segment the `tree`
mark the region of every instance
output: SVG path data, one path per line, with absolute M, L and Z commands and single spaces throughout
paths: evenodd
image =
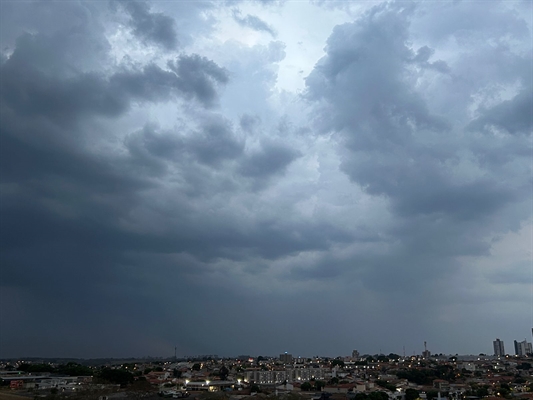
M 229 373 L 229 371 L 227 367 L 223 365 L 221 369 L 219 371 L 219 376 L 221 380 L 226 380 Z
M 489 395 L 488 388 L 485 386 L 481 387 L 476 390 L 476 395 L 479 397 L 484 397 Z
M 34 364 L 22 363 L 18 368 L 18 370 L 23 371 L 28 373 L 45 372 L 55 372 L 55 371 L 54 367 L 49 364 Z
M 356 393 L 354 400 L 367 400 L 368 398 L 368 396 L 364 393 Z
M 380 391 L 376 391 L 378 392 L 373 392 L 369 393 L 368 398 L 368 400 L 389 400 L 387 393 Z
M 396 390 L 396 386 L 389 383 L 389 382 L 382 380 L 376 380 L 375 383 L 379 386 L 394 392 Z
M 343 367 L 344 367 L 345 364 L 343 360 L 337 359 L 336 359 L 331 362 L 331 366 L 333 367 L 337 365 Z
M 407 388 L 405 392 L 405 400 L 416 400 L 418 397 L 419 399 L 419 391 L 416 390 L 411 388 Z
M 123 386 L 133 382 L 135 377 L 129 371 L 118 369 L 105 368 L 100 370 L 96 377 L 106 382 L 117 384 Z
M 532 368 L 532 367 L 531 363 L 527 362 L 522 362 L 521 364 L 517 365 L 516 369 L 528 370 Z
M 305 383 L 302 383 L 300 388 L 301 388 L 302 391 L 310 391 L 312 389 L 312 385 L 308 382 L 303 382 Z
M 315 389 L 316 391 L 320 391 L 326 386 L 326 382 L 321 380 L 317 380 L 316 382 L 315 380 Z
M 132 384 L 128 391 L 129 398 L 139 399 L 145 397 L 150 394 L 155 392 L 156 390 L 144 377 L 140 377 Z
M 438 391 L 434 390 L 431 390 L 426 393 L 427 399 L 428 400 L 434 399 L 438 397 Z
M 199 363 L 195 363 L 194 365 L 193 363 L 192 370 L 197 371 L 199 371 L 201 368 L 201 364 Z
M 89 376 L 93 375 L 93 370 L 90 368 L 74 362 L 70 362 L 65 365 L 59 365 L 54 372 L 59 374 L 73 376 Z

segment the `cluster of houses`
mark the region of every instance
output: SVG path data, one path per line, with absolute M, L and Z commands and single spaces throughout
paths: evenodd
M 184 397 L 202 392 L 229 392 L 233 397 L 240 398 L 258 393 L 282 394 L 295 393 L 313 398 L 320 392 L 320 398 L 357 399 L 357 394 L 369 395 L 375 392 L 385 393 L 389 400 L 410 400 L 414 392 L 417 398 L 430 400 L 434 398 L 454 400 L 464 399 L 513 397 L 519 400 L 533 400 L 533 359 L 529 357 L 500 357 L 482 356 L 398 357 L 393 359 L 383 356 L 372 357 L 318 358 L 306 359 L 289 357 L 285 354 L 275 358 L 261 357 L 241 357 L 233 359 L 214 358 L 180 361 L 176 360 L 109 365 L 110 368 L 126 370 L 132 374 L 135 380 L 148 382 L 154 390 L 174 398 Z M 55 388 L 64 392 L 72 392 L 93 384 L 92 377 L 64 377 L 47 374 L 22 374 L 18 371 L 0 370 L 0 380 L 14 390 L 47 390 Z M 446 368 L 451 379 L 432 379 L 428 382 L 418 382 L 405 376 L 405 372 L 427 371 L 440 366 Z M 410 390 L 411 397 L 406 398 Z
M 55 376 L 48 373 L 30 374 L 23 374 L 18 371 L 12 371 L 0 370 L 0 380 L 4 386 L 11 388 L 9 389 L 32 390 L 40 390 L 47 391 L 53 389 L 57 389 L 65 392 L 74 392 L 82 387 L 84 387 L 92 382 L 92 377 L 88 376 Z

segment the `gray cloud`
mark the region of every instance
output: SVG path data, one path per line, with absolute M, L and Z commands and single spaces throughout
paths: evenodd
M 216 85 L 228 83 L 229 77 L 225 69 L 220 67 L 214 62 L 198 55 L 193 55 L 189 56 L 180 56 L 177 62 L 169 62 L 168 65 L 179 77 L 178 87 L 185 93 L 196 98 L 206 105 L 212 105 L 216 97 Z
M 121 3 L 120 12 L 112 13 L 100 3 L 10 3 L 3 7 L 0 107 L 0 235 L 1 295 L 0 321 L 11 329 L 0 337 L 0 356 L 98 356 L 169 355 L 177 344 L 179 354 L 276 354 L 282 347 L 300 355 L 346 353 L 355 348 L 374 353 L 380 348 L 395 352 L 404 345 L 418 352 L 422 340 L 439 341 L 443 351 L 484 351 L 479 342 L 489 343 L 498 327 L 492 321 L 506 321 L 506 333 L 512 334 L 527 302 L 514 285 L 521 283 L 526 262 L 518 257 L 485 272 L 487 260 L 492 262 L 498 238 L 527 228 L 531 214 L 531 50 L 527 22 L 494 1 L 481 8 L 469 3 L 380 4 L 351 22 L 333 28 L 323 55 L 307 78 L 303 97 L 277 87 L 278 73 L 289 66 L 279 64 L 292 51 L 281 40 L 254 46 L 210 36 L 219 16 L 217 3 L 158 2 L 156 13 L 148 3 Z M 458 333 L 456 339 L 443 337 L 441 331 L 450 326 L 476 333 L 472 338 Z M 246 317 L 247 324 L 226 324 L 228 314 Z M 332 325 L 340 332 L 335 343 L 325 340 Z M 487 306 L 485 302 L 512 301 L 513 308 Z M 138 42 L 122 32 L 125 17 Z M 167 56 L 180 45 L 188 53 Z M 308 318 L 311 309 L 322 323 Z M 316 10 L 317 21 L 322 21 L 323 10 Z M 238 334 L 242 341 L 227 341 Z M 299 328 L 279 330 L 280 325 Z
M 214 118 L 202 125 L 201 131 L 196 133 L 190 140 L 190 148 L 200 162 L 210 165 L 216 166 L 225 159 L 234 159 L 242 153 L 244 146 L 243 141 L 236 138 L 232 131 L 232 127 L 224 119 Z
M 26 34 L 18 39 L 17 47 L 9 59 L 1 65 L 2 83 L 2 96 L 7 106 L 24 114 L 45 116 L 56 121 L 71 121 L 83 115 L 101 115 L 111 117 L 124 113 L 134 101 L 168 101 L 174 94 L 190 99 L 196 99 L 207 107 L 213 106 L 217 98 L 217 87 L 227 82 L 228 78 L 227 73 L 213 62 L 197 55 L 181 56 L 174 62 L 169 62 L 170 71 L 166 71 L 155 65 L 148 65 L 141 69 L 122 69 L 107 77 L 103 73 L 93 72 L 67 75 L 68 79 L 64 79 L 62 71 L 66 67 L 56 68 L 55 64 L 60 62 L 60 58 L 52 57 L 42 48 L 53 48 L 53 41 L 45 37 Z
M 268 32 L 271 36 L 276 37 L 277 35 L 274 29 L 270 26 L 264 21 L 258 17 L 254 15 L 247 14 L 246 16 L 242 17 L 240 11 L 234 10 L 233 14 L 233 18 L 240 26 L 247 27 L 260 32 Z
M 267 143 L 262 146 L 260 150 L 253 153 L 246 157 L 241 165 L 241 173 L 245 176 L 257 178 L 263 178 L 284 171 L 289 164 L 302 154 L 291 148 L 286 147 L 282 145 L 274 143 Z
M 510 100 L 504 101 L 492 107 L 480 110 L 481 116 L 472 121 L 469 126 L 472 130 L 486 130 L 492 127 L 502 130 L 510 134 L 520 134 L 531 135 L 533 127 L 533 115 L 530 110 L 533 110 L 533 93 L 530 88 L 522 91 Z
M 120 3 L 131 18 L 130 22 L 134 35 L 140 39 L 148 43 L 152 43 L 159 45 L 168 50 L 174 50 L 179 44 L 175 21 L 170 17 L 161 13 L 155 13 L 150 11 L 150 4 L 143 1 L 131 0 L 126 1 L 120 1 Z
M 249 132 L 251 133 L 260 123 L 260 118 L 257 116 L 252 115 L 248 114 L 244 114 L 240 119 L 240 126 L 244 131 Z
M 419 48 L 413 60 L 418 65 L 423 68 L 433 69 L 437 71 L 442 73 L 446 73 L 450 72 L 448 65 L 443 60 L 439 60 L 432 62 L 433 63 L 428 62 L 429 58 L 434 54 L 434 50 L 426 46 L 422 46 L 424 47 Z
M 317 104 L 315 123 L 324 132 L 336 132 L 342 156 L 342 170 L 368 193 L 374 196 L 385 196 L 395 217 L 394 228 L 388 233 L 398 241 L 380 256 L 364 251 L 345 264 L 337 264 L 334 275 L 340 275 L 351 269 L 363 270 L 362 279 L 372 286 L 378 282 L 388 291 L 401 279 L 432 280 L 456 269 L 455 257 L 466 255 L 475 256 L 487 254 L 490 246 L 478 238 L 481 231 L 505 231 L 514 225 L 496 223 L 502 214 L 514 214 L 514 207 L 521 212 L 520 220 L 529 217 L 523 206 L 528 199 L 527 178 L 522 169 L 515 170 L 521 178 L 506 183 L 487 160 L 476 135 L 468 136 L 469 131 L 493 125 L 512 133 L 526 131 L 530 123 L 528 89 L 511 100 L 502 102 L 488 110 L 481 109 L 482 116 L 472 122 L 466 119 L 458 123 L 438 112 L 432 101 L 413 88 L 413 81 L 424 78 L 423 73 L 409 67 L 413 61 L 422 67 L 453 75 L 455 79 L 465 80 L 472 71 L 462 71 L 444 63 L 428 63 L 434 51 L 425 45 L 415 52 L 408 47 L 410 19 L 413 11 L 394 4 L 375 6 L 356 22 L 337 26 L 328 40 L 325 57 L 319 61 L 307 79 L 307 99 Z M 482 170 L 466 179 L 460 166 L 466 162 Z M 299 275 L 309 273 L 312 278 L 322 276 L 320 263 L 315 271 L 300 270 Z M 383 274 L 397 278 L 383 280 Z M 457 90 L 469 91 L 466 86 Z M 517 63 L 512 57 L 510 63 Z

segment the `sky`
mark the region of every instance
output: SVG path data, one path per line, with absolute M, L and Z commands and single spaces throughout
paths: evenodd
M 16 1 L 0 1 L 0 357 L 122 357 L 167 356 L 218 355 L 277 355 L 285 351 L 300 356 L 393 353 L 420 354 L 425 340 L 433 353 L 458 354 L 492 353 L 492 340 L 503 339 L 508 353 L 513 353 L 512 340 L 530 340 L 533 323 L 533 118 L 532 1 L 520 1 L 179 1 Z

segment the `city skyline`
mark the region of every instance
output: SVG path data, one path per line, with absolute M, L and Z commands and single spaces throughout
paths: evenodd
M 344 354 L 313 354 L 309 353 L 303 354 L 294 354 L 289 351 L 285 351 L 279 354 L 279 359 L 287 363 L 291 363 L 300 358 L 327 357 L 327 358 L 346 357 L 358 358 L 369 355 L 371 356 L 396 354 L 401 357 L 425 357 L 424 352 L 428 351 L 430 355 L 426 358 L 445 356 L 461 356 L 465 357 L 478 356 L 482 355 L 487 357 L 496 356 L 524 356 L 529 353 L 533 354 L 531 350 L 532 341 L 530 341 L 526 338 L 521 343 L 517 340 L 513 340 L 514 347 L 512 352 L 505 351 L 504 341 L 498 338 L 493 341 L 493 353 L 489 352 L 483 352 L 478 354 L 473 352 L 460 354 L 452 352 L 450 353 L 432 352 L 426 342 L 423 343 L 419 352 L 413 350 L 411 354 L 403 348 L 401 352 L 393 351 L 388 352 L 376 351 L 361 352 L 357 349 L 348 351 Z M 189 354 L 176 354 L 177 347 L 174 347 L 174 355 L 158 355 L 160 356 L 144 355 L 140 357 L 137 355 L 131 355 L 131 357 L 110 357 L 119 359 L 136 358 L 141 358 L 182 359 L 211 358 L 215 359 L 220 358 L 241 358 L 245 356 L 242 352 L 229 355 L 227 354 L 221 356 L 217 353 L 209 354 L 199 354 L 195 355 Z M 52 356 L 44 357 L 33 357 L 30 355 L 19 357 L 4 357 L 4 359 L 38 359 L 71 358 L 69 357 L 56 357 Z M 249 353 L 245 357 L 256 357 L 263 356 L 276 358 L 275 354 L 257 353 Z M 517 351 L 517 343 L 527 346 L 530 351 L 522 354 Z M 79 359 L 91 359 L 92 357 L 79 357 Z M 501 349 L 501 354 L 498 354 L 497 349 Z M 96 359 L 109 357 L 93 357 Z M 75 359 L 78 357 L 71 357 Z
M 297 1 L 285 0 L 171 1 L 125 0 L 33 1 L 1 2 L 0 29 L 0 357 L 113 357 L 178 354 L 276 354 L 289 349 L 292 354 L 395 353 L 427 351 L 446 354 L 490 354 L 496 336 L 505 342 L 507 354 L 533 327 L 532 131 L 533 127 L 533 3 L 529 1 Z

